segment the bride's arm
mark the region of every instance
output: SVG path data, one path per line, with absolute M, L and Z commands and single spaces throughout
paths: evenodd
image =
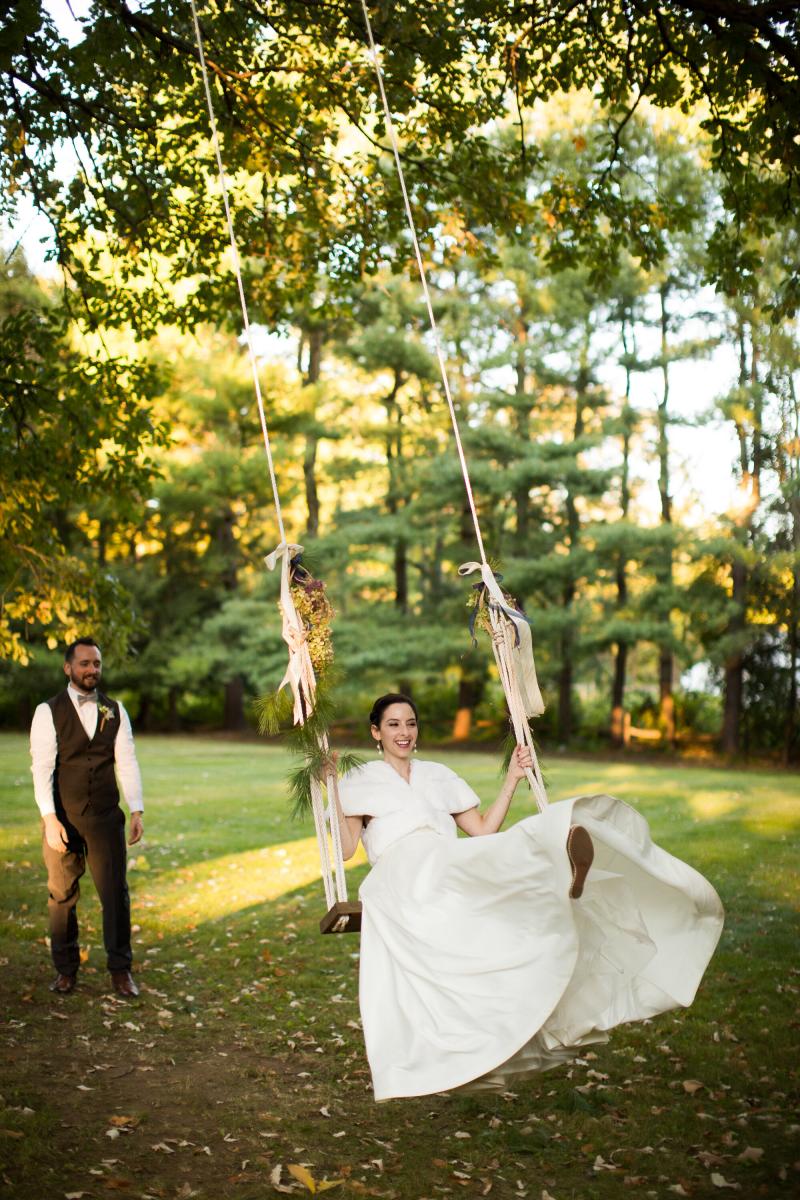
M 332 773 L 328 775 L 326 780 L 328 795 L 332 803 L 338 824 L 342 848 L 342 854 L 344 861 L 352 858 L 356 851 L 366 820 L 361 816 L 348 816 L 344 814 L 340 802 L 334 761 L 334 768 Z
M 502 825 L 508 812 L 517 784 L 525 775 L 526 770 L 533 765 L 530 750 L 525 746 L 518 745 L 512 755 L 504 783 L 497 798 L 485 813 L 481 813 L 476 807 L 455 815 L 455 819 L 457 826 L 470 836 L 482 836 L 498 832 Z

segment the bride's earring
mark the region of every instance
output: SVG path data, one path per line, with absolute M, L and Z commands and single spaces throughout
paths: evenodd
M 381 740 L 376 740 L 376 752 L 379 756 L 383 754 L 383 746 Z

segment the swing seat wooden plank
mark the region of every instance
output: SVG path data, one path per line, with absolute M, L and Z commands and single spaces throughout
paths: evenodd
M 320 930 L 321 934 L 338 933 L 358 933 L 361 929 L 362 907 L 360 902 L 344 901 L 346 902 L 336 902 L 320 921 Z

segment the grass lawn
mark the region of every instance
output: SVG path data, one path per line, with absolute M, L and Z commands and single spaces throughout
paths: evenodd
M 96 895 L 87 878 L 79 908 L 87 956 L 74 995 L 58 999 L 47 990 L 53 973 L 46 945 L 46 890 L 24 737 L 0 737 L 3 943 L 0 960 L 3 1054 L 0 1125 L 0 1186 L 17 1200 L 112 1196 L 255 1200 L 288 1192 L 308 1195 L 317 1180 L 337 1181 L 338 1194 L 428 1200 L 451 1195 L 567 1200 L 580 1198 L 697 1196 L 788 1197 L 800 1192 L 798 1089 L 797 827 L 800 822 L 800 781 L 784 773 L 557 759 L 547 767 L 551 797 L 604 790 L 637 804 L 661 845 L 692 863 L 716 884 L 728 913 L 723 939 L 693 1008 L 619 1031 L 595 1054 L 499 1097 L 440 1096 L 374 1105 L 361 1037 L 357 999 L 358 937 L 319 937 L 316 926 L 323 909 L 312 827 L 291 822 L 282 791 L 288 757 L 277 747 L 185 738 L 139 738 L 139 752 L 147 790 L 146 842 L 133 853 L 130 874 L 140 1001 L 124 1003 L 108 993 Z M 438 754 L 489 799 L 498 786 L 497 764 L 483 754 Z M 349 871 L 354 891 L 366 868 L 362 860 Z M 516 817 L 532 810 L 527 797 L 515 803 Z M 289 1165 L 306 1167 L 305 1183 L 288 1172 Z

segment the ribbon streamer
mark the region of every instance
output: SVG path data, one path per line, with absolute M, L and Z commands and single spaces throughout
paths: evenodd
M 545 707 L 538 683 L 535 666 L 530 625 L 526 617 L 508 606 L 504 595 L 488 563 L 472 561 L 459 566 L 459 576 L 466 577 L 478 570 L 481 574 L 482 584 L 475 586 L 484 587 L 491 603 L 499 609 L 514 628 L 515 643 L 511 650 L 511 663 L 526 716 L 530 718 L 540 716 L 544 711 Z

